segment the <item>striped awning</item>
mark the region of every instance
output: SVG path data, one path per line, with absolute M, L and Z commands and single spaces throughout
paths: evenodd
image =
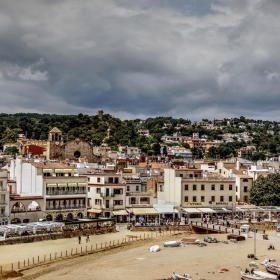
M 57 184 L 52 184 L 54 183 L 50 184 L 47 184 L 47 187 L 57 187 Z
M 65 183 L 58 183 L 58 185 L 57 183 L 58 187 L 67 187 L 67 184 Z
M 88 209 L 87 212 L 92 213 L 100 213 L 103 211 L 100 209 Z
M 55 173 L 65 173 L 64 169 L 55 169 Z
M 52 173 L 54 171 L 51 169 L 43 169 L 43 173 Z
M 159 213 L 156 209 L 152 208 L 133 208 L 133 210 L 132 210 L 135 216 L 136 215 L 159 215 Z
M 120 215 L 128 215 L 127 211 L 125 210 L 115 210 L 114 212 L 113 210 L 113 215 L 117 216 Z
M 68 187 L 76 187 L 77 185 L 77 183 L 68 183 Z

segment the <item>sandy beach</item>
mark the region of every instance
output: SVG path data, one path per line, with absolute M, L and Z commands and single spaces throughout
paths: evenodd
M 236 243 L 211 243 L 204 247 L 200 247 L 197 245 L 188 245 L 172 248 L 165 248 L 161 245 L 164 241 L 173 240 L 179 241 L 185 237 L 199 238 L 202 242 L 205 235 L 188 234 L 184 233 L 183 234 L 162 236 L 144 241 L 137 241 L 125 246 L 98 253 L 72 258 L 43 265 L 30 269 L 22 271 L 23 275 L 20 279 L 36 279 L 40 280 L 55 279 L 61 280 L 70 278 L 75 279 L 131 279 L 138 280 L 161 279 L 170 277 L 173 271 L 181 274 L 186 273 L 191 274 L 193 280 L 204 279 L 210 280 L 219 279 L 240 279 L 240 266 L 244 271 L 246 267 L 250 269 L 249 264 L 251 259 L 246 258 L 248 254 L 254 253 L 254 239 L 250 238 Z M 259 264 L 259 270 L 265 270 L 264 266 L 260 264 L 265 258 L 275 258 L 277 263 L 279 257 L 280 243 L 275 236 L 275 232 L 266 232 L 270 235 L 270 240 L 262 240 L 261 235 L 257 235 L 256 244 L 256 253 L 258 260 L 253 260 Z M 156 244 L 161 246 L 161 251 L 154 253 L 149 253 L 149 247 Z M 226 234 L 215 234 L 214 236 L 220 241 L 226 241 Z M 230 272 L 222 273 L 217 272 L 223 268 L 227 268 Z M 269 250 L 267 249 L 270 244 L 274 245 L 276 250 Z

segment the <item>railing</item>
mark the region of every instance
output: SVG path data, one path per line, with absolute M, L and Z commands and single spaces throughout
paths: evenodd
M 4 191 L 8 191 L 8 188 L 2 187 L 0 187 L 0 192 Z
M 0 217 L 7 217 L 9 216 L 5 213 L 0 213 Z
M 113 193 L 100 193 L 100 196 L 103 197 L 115 197 L 115 194 Z
M 80 194 L 84 194 L 88 193 L 85 191 L 49 191 L 45 194 L 50 195 L 67 195 Z
M 7 205 L 7 202 L 5 201 L 0 201 L 0 205 Z
M 46 206 L 46 210 L 60 210 L 75 209 L 86 208 L 85 204 L 75 204 L 77 205 L 73 205 L 57 206 Z
M 11 213 L 26 212 L 26 210 L 22 208 L 14 208 L 11 210 Z
M 193 221 L 190 223 L 194 226 L 198 226 L 206 229 L 219 231 L 220 232 L 230 233 L 233 234 L 240 235 L 240 230 L 238 229 L 236 229 L 225 226 L 218 224 L 213 224 L 205 223 L 194 221 Z

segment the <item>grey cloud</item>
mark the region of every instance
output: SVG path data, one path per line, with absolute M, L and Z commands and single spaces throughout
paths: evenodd
M 274 11 L 278 8 L 277 1 L 247 0 L 224 0 L 210 1 L 206 9 L 199 6 L 197 1 L 129 1 L 125 0 L 107 1 L 36 1 L 27 0 L 24 5 L 17 5 L 11 1 L 2 3 L 0 14 L 0 39 L 2 43 L 0 50 L 0 94 L 2 111 L 30 111 L 60 113 L 94 113 L 96 109 L 102 109 L 120 118 L 165 115 L 195 119 L 244 115 L 248 117 L 255 116 L 275 119 L 279 104 L 277 96 L 279 85 L 279 36 L 275 36 L 275 32 L 280 26 L 279 20 L 274 16 Z M 2 98 L 9 93 L 9 99 Z M 270 110 L 275 113 L 269 117 Z

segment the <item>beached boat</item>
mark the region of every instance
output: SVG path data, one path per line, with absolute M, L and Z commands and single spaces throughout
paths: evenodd
M 267 271 L 274 274 L 277 274 L 277 270 L 280 269 L 280 265 L 273 264 L 269 263 L 266 263 L 265 266 Z
M 166 247 L 179 247 L 181 244 L 181 242 L 175 241 L 167 241 L 163 243 L 163 246 Z
M 161 246 L 155 245 L 151 247 L 150 248 L 150 252 L 157 252 L 161 250 L 160 247 Z
M 256 274 L 258 276 L 266 277 L 265 279 L 273 280 L 277 280 L 278 278 L 276 277 L 278 276 L 270 273 L 269 273 L 261 271 L 254 270 L 254 274 Z
M 244 280 L 268 280 L 270 279 L 265 277 L 254 275 L 256 274 L 247 274 L 241 271 L 241 279 Z
M 182 275 L 177 274 L 173 272 L 172 276 L 172 280 L 192 280 L 191 276 L 187 274 L 186 276 L 186 274 Z

